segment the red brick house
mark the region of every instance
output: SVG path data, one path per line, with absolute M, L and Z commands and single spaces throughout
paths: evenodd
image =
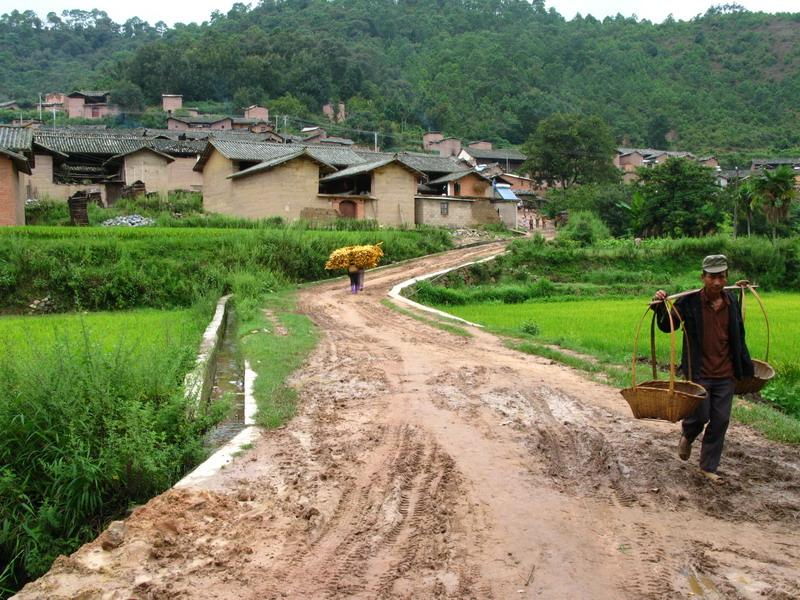
M 30 167 L 32 160 L 32 133 L 30 129 L 10 127 L 0 127 L 0 226 L 25 225 L 25 208 L 24 188 L 20 184 L 20 173 L 30 174 Z

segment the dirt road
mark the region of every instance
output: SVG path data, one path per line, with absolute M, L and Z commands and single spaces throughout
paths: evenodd
M 390 287 L 403 279 L 495 253 L 499 246 L 485 246 L 432 257 L 367 275 L 367 290 L 353 297 L 339 281 L 304 291 L 301 306 L 325 333 L 308 364 L 293 377 L 303 400 L 298 416 L 287 427 L 268 433 L 204 490 L 172 490 L 137 510 L 117 536 L 107 533 L 69 558 L 60 559 L 48 576 L 26 587 L 20 598 L 456 598 L 795 598 L 800 597 L 800 450 L 766 441 L 743 426 L 732 425 L 722 467 L 730 482 L 721 487 L 708 482 L 697 473 L 697 450 L 688 464 L 676 458 L 677 424 L 635 421 L 617 390 L 592 382 L 568 368 L 506 349 L 496 337 L 476 330 L 473 339 L 458 338 L 380 305 Z

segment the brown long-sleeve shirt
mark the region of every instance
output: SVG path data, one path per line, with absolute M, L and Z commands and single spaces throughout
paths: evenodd
M 734 370 L 730 355 L 729 340 L 729 300 L 725 293 L 721 295 L 722 301 L 716 310 L 706 295 L 705 290 L 701 290 L 700 295 L 702 310 L 703 333 L 702 346 L 702 358 L 700 375 L 704 378 L 734 378 Z

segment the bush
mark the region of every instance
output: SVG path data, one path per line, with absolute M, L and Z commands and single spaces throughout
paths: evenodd
M 176 330 L 142 345 L 128 341 L 108 349 L 103 343 L 105 332 L 94 332 L 85 327 L 81 336 L 59 335 L 51 344 L 15 343 L 15 352 L 0 354 L 0 387 L 4 394 L 0 407 L 0 546 L 0 589 L 19 587 L 25 580 L 42 575 L 58 554 L 68 554 L 97 535 L 98 529 L 133 503 L 141 503 L 166 489 L 202 457 L 201 433 L 220 417 L 216 409 L 203 410 L 196 420 L 190 420 L 182 388 L 183 376 L 193 364 L 200 330 Z
M 599 241 L 610 237 L 610 233 L 608 229 L 601 219 L 593 213 L 586 211 L 579 211 L 574 213 L 570 214 L 568 223 L 559 231 L 559 237 L 568 240 L 574 241 L 578 243 L 582 246 L 589 246 Z

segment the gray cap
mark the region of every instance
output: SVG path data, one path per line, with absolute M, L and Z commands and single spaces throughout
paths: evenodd
M 720 273 L 726 271 L 728 267 L 726 255 L 719 255 L 709 255 L 704 258 L 702 264 L 702 271 L 710 273 Z

